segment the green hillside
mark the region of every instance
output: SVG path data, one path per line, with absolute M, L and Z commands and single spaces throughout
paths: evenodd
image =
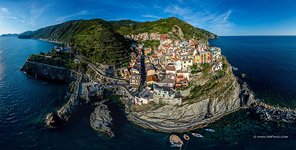
M 101 19 L 83 20 L 78 20 L 70 21 L 56 25 L 51 26 L 39 29 L 40 30 L 25 32 L 19 35 L 19 38 L 24 38 L 45 39 L 51 41 L 59 42 L 68 45 L 74 49 L 78 53 L 83 55 L 93 62 L 99 63 L 110 64 L 114 64 L 118 66 L 125 65 L 129 60 L 130 50 L 130 41 L 124 38 L 124 35 L 137 34 L 147 32 L 149 33 L 156 32 L 163 34 L 171 32 L 173 28 L 181 28 L 185 38 L 187 39 L 191 38 L 207 40 L 207 39 L 216 37 L 216 35 L 202 29 L 197 28 L 177 18 L 171 17 L 172 18 L 161 19 L 156 21 L 148 22 L 137 22 L 129 20 L 113 21 L 106 21 Z
M 119 66 L 128 62 L 129 52 L 129 44 L 123 36 L 113 31 L 112 26 L 107 22 L 103 20 L 99 19 L 94 19 L 92 20 L 83 20 L 71 21 L 33 31 L 26 32 L 19 35 L 19 38 L 25 38 L 44 39 L 58 42 L 66 44 L 73 48 L 77 52 L 85 56 L 93 62 L 108 64 L 114 64 Z
M 115 30 L 119 33 L 124 35 L 135 34 L 143 33 L 145 32 L 150 33 L 157 32 L 161 34 L 165 34 L 169 32 L 174 28 L 177 26 L 181 28 L 183 32 L 186 39 L 194 38 L 195 39 L 208 39 L 215 38 L 218 36 L 214 34 L 205 30 L 197 28 L 184 21 L 181 20 L 175 17 L 169 17 L 171 18 L 161 19 L 156 21 L 148 22 L 137 22 L 129 20 L 114 21 L 110 22 L 113 24 Z

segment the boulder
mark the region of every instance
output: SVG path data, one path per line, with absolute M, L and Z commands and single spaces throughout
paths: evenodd
M 56 128 L 62 124 L 62 122 L 58 115 L 53 113 L 49 113 L 46 117 L 45 122 L 47 127 L 50 128 Z
M 94 111 L 91 113 L 90 118 L 90 124 L 93 129 L 100 132 L 104 133 L 110 137 L 114 137 L 114 135 L 112 131 L 110 126 L 112 125 L 112 118 L 108 109 L 107 105 L 100 103 L 99 105 L 95 107 Z

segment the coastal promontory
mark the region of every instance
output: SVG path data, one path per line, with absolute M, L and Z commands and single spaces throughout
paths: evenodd
M 205 126 L 241 108 L 251 108 L 257 115 L 268 109 L 256 100 L 253 94 L 248 88 L 243 81 L 234 75 L 232 66 L 222 54 L 222 49 L 208 44 L 208 40 L 218 37 L 215 34 L 195 27 L 175 17 L 148 22 L 138 22 L 129 20 L 113 21 L 107 21 L 100 19 L 70 21 L 60 24 L 47 27 L 34 31 L 29 31 L 19 35 L 19 38 L 30 38 L 49 41 L 57 43 L 53 50 L 46 53 L 34 54 L 30 55 L 21 70 L 38 79 L 44 79 L 69 84 L 68 101 L 55 112 L 49 112 L 46 118 L 46 124 L 51 127 L 69 121 L 72 115 L 84 104 L 95 106 L 90 116 L 90 124 L 92 128 L 113 137 L 111 112 L 106 101 L 114 101 L 114 96 L 119 106 L 123 107 L 129 120 L 142 127 L 163 132 L 184 132 Z M 260 117 L 267 121 L 267 117 Z M 290 117 L 294 116 L 293 111 Z M 268 120 L 277 120 L 273 118 Z

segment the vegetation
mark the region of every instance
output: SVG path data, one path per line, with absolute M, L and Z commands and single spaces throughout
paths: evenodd
M 0 37 L 17 37 L 19 35 L 17 34 L 4 34 L 0 35 Z
M 185 86 L 178 88 L 177 87 L 177 91 L 183 91 L 188 89 L 191 88 L 191 85 L 187 85 L 189 86 Z
M 83 55 L 87 58 L 94 63 L 113 64 L 120 66 L 129 62 L 129 51 L 130 43 L 126 42 L 123 36 L 113 31 L 110 27 L 101 25 L 97 25 L 95 24 L 90 26 L 83 31 L 75 35 L 71 41 L 71 45 L 78 53 Z
M 222 64 L 223 70 L 225 73 L 228 69 L 228 63 L 225 57 L 223 55 L 222 57 Z
M 206 93 L 208 93 L 209 89 L 210 90 L 217 85 L 217 82 L 209 82 L 204 85 L 200 86 L 196 86 L 192 88 L 190 93 L 191 93 L 190 97 L 187 98 L 189 99 L 195 99 L 202 95 Z
M 83 55 L 87 58 L 93 62 L 108 64 L 112 64 L 119 65 L 128 62 L 129 50 L 130 42 L 126 41 L 124 37 L 113 30 L 111 24 L 103 20 L 97 19 L 91 20 L 81 20 L 71 21 L 56 25 L 40 29 L 36 31 L 31 31 L 20 34 L 18 38 L 29 38 L 46 39 L 52 41 L 60 42 L 71 47 L 76 50 L 76 52 Z
M 149 33 L 157 33 L 164 34 L 171 33 L 170 36 L 178 36 L 178 29 L 181 29 L 186 39 L 193 38 L 200 40 L 205 40 L 216 37 L 216 35 L 202 29 L 197 28 L 175 17 L 163 19 L 150 22 L 137 22 L 128 20 L 116 21 L 107 21 L 99 19 L 85 20 L 75 20 L 39 29 L 40 30 L 24 32 L 17 37 L 22 38 L 28 38 L 45 39 L 51 41 L 62 43 L 73 48 L 76 53 L 83 55 L 89 60 L 93 62 L 119 66 L 129 63 L 130 49 L 130 40 L 125 39 L 124 35 L 138 34 L 146 32 Z M 159 41 L 143 41 L 146 47 L 156 48 L 159 44 Z M 74 62 L 68 62 L 71 67 Z M 171 31 L 175 29 L 175 33 Z
M 192 66 L 191 67 L 191 74 L 196 74 L 200 72 L 201 72 L 201 70 L 199 66 L 198 65 L 194 65 Z
M 159 44 L 160 46 L 160 41 L 156 40 L 147 40 L 145 41 L 141 41 L 138 43 L 144 44 L 145 49 L 146 48 L 150 48 L 154 49 L 158 48 Z
M 62 67 L 78 71 L 85 73 L 87 70 L 87 63 L 85 62 L 75 62 L 74 60 L 74 56 L 72 53 L 68 52 L 62 52 L 50 51 L 52 52 L 45 53 L 41 52 L 38 54 L 34 54 L 30 55 L 28 59 L 29 61 L 42 63 L 54 66 Z
M 161 19 L 156 21 L 148 22 L 137 22 L 129 20 L 115 21 L 111 22 L 117 32 L 123 35 L 138 34 L 146 32 L 149 33 L 153 33 L 157 32 L 161 34 L 165 34 L 171 31 L 176 25 L 181 28 L 185 37 L 185 38 L 189 39 L 190 38 L 194 38 L 200 40 L 211 38 L 215 38 L 217 36 L 215 35 L 202 29 L 197 28 L 175 17 L 169 17 L 171 18 Z
M 225 76 L 225 71 L 223 70 L 218 70 L 217 73 L 213 76 L 213 80 L 214 78 L 216 80 L 221 78 Z
M 71 53 L 63 52 L 59 52 L 51 51 L 53 52 L 44 53 L 40 52 L 39 54 L 33 54 L 29 56 L 28 60 L 34 62 L 44 63 L 45 64 L 52 65 L 60 67 L 67 67 L 69 61 L 70 62 L 74 57 Z

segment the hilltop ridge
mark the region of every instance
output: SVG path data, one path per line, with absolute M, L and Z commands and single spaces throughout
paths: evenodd
M 129 61 L 131 40 L 128 35 L 155 33 L 159 35 L 164 34 L 169 34 L 178 38 L 194 39 L 206 41 L 208 39 L 217 37 L 216 35 L 207 31 L 195 27 L 175 17 L 170 17 L 170 18 L 155 20 L 157 21 L 139 22 L 130 20 L 110 21 L 106 21 L 101 19 L 81 20 L 83 19 L 68 21 L 63 23 L 42 28 L 35 31 L 29 31 L 22 33 L 17 37 L 22 38 L 28 38 L 39 39 L 63 44 L 71 47 L 78 53 L 84 56 L 94 63 L 101 63 L 111 65 L 121 66 L 127 64 Z M 182 33 L 182 37 L 181 37 L 173 32 L 175 30 Z

